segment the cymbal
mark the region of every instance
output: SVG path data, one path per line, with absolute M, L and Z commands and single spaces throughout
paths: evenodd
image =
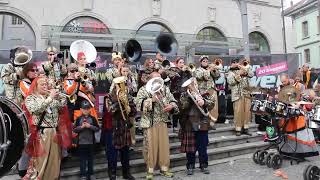
M 250 92 L 252 94 L 267 94 L 269 90 L 270 89 L 258 87 L 244 87 L 244 90 L 246 90 Z
M 287 104 L 291 104 L 291 103 L 299 101 L 301 95 L 300 91 L 296 88 L 292 86 L 288 85 L 290 86 L 286 86 L 282 88 L 281 89 L 278 95 L 278 100 L 282 102 Z

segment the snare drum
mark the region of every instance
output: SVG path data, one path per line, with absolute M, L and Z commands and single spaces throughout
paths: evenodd
M 7 98 L 0 96 L 0 177 L 9 172 L 19 159 L 27 141 L 27 136 L 29 131 L 28 128 L 27 118 L 21 108 L 15 103 Z
M 317 105 L 315 108 L 314 112 L 313 121 L 320 123 L 320 105 Z
M 275 113 L 279 114 L 280 115 L 286 115 L 286 104 L 285 104 L 281 102 L 276 102 Z
M 252 100 L 251 105 L 251 106 L 250 110 L 254 113 L 259 113 L 260 109 L 261 105 L 262 107 L 262 102 L 259 100 Z

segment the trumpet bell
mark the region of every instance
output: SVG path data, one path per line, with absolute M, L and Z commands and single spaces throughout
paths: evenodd
M 70 53 L 73 59 L 75 59 L 77 62 L 77 57 L 79 52 L 83 52 L 85 54 L 87 63 L 91 63 L 91 62 L 95 61 L 96 57 L 97 57 L 97 53 L 96 49 L 90 42 L 83 40 L 77 40 L 72 43 L 70 47 Z
M 30 60 L 31 61 L 33 54 L 31 50 L 25 47 L 18 47 L 15 53 L 14 64 L 20 66 L 27 64 Z
M 133 39 L 129 39 L 131 40 L 128 40 L 125 46 L 125 53 L 127 56 L 128 57 L 128 61 L 133 62 L 139 61 L 139 60 L 141 57 L 142 53 L 142 49 L 140 44 L 137 40 Z
M 151 79 L 147 82 L 146 87 L 147 92 L 151 94 L 152 95 L 153 95 L 159 91 L 161 90 L 161 89 L 164 85 L 164 81 L 163 79 L 159 77 L 156 77 Z
M 161 34 L 157 37 L 155 42 L 156 48 L 157 51 L 164 55 L 169 56 L 167 55 L 172 55 L 176 54 L 176 53 L 178 49 L 178 43 L 174 36 L 172 34 L 168 33 L 164 33 L 162 34 Z

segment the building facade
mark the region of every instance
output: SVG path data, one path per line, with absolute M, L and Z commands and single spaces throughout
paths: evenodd
M 34 50 L 43 50 L 49 45 L 53 45 L 61 49 L 68 49 L 73 40 L 84 39 L 90 41 L 100 51 L 110 52 L 114 50 L 122 50 L 127 40 L 134 38 L 141 42 L 144 51 L 154 52 L 154 41 L 159 32 L 167 32 L 174 33 L 179 45 L 178 54 L 184 55 L 189 54 L 211 54 L 228 55 L 241 54 L 243 50 L 243 41 L 241 13 L 238 0 L 165 0 L 67 0 L 58 0 L 54 1 L 44 0 L 39 1 L 33 0 L 0 0 L 0 49 L 9 49 L 15 46 L 23 44 Z M 247 0 L 248 22 L 251 54 L 278 54 L 283 53 L 283 40 L 281 32 L 282 26 L 279 0 Z
M 293 30 L 293 36 L 295 40 L 294 48 L 296 52 L 301 54 L 303 63 L 310 63 L 311 67 L 320 68 L 320 27 L 319 12 L 317 4 L 317 0 L 304 0 L 294 6 L 287 9 L 285 13 L 286 16 L 290 16 L 292 18 Z

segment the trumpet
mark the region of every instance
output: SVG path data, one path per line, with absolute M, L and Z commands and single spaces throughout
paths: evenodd
M 76 94 L 69 95 L 64 93 L 58 92 L 58 94 L 59 96 L 67 98 L 70 102 L 74 104 L 77 98 Z M 47 90 L 48 93 L 50 93 L 50 90 Z
M 215 59 L 213 63 L 209 64 L 209 69 L 214 70 L 219 70 L 219 71 L 223 69 L 223 64 L 222 66 L 223 61 L 220 59 Z
M 245 74 L 249 71 L 250 65 L 250 61 L 246 59 L 242 59 L 244 60 L 241 60 L 239 64 L 240 64 L 239 67 L 241 73 L 245 73 Z

